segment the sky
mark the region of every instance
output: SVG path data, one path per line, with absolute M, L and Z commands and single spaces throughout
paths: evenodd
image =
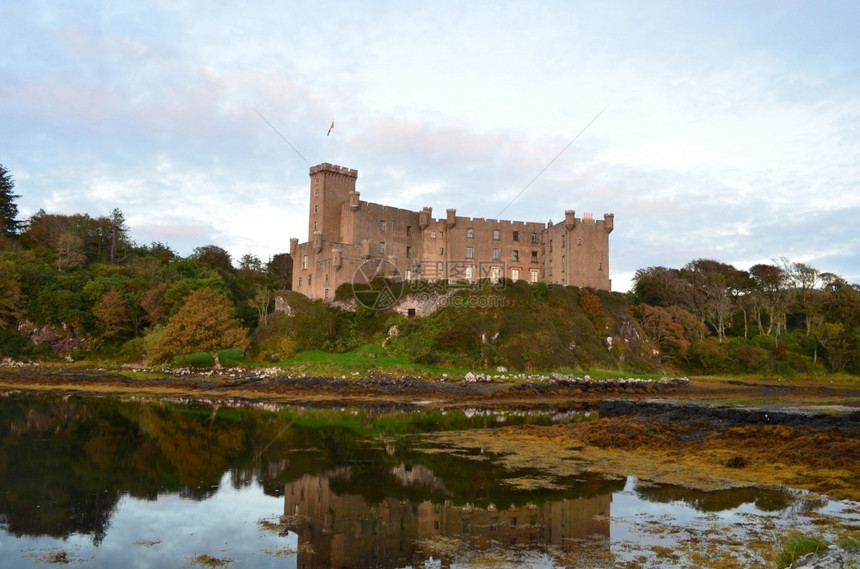
M 855 0 L 531 1 L 279 1 L 0 1 L 0 161 L 14 177 L 21 219 L 43 209 L 49 213 L 102 216 L 119 207 L 137 243 L 162 242 L 184 257 L 205 244 L 229 250 L 235 261 L 249 252 L 264 261 L 288 250 L 291 236 L 307 241 L 309 166 L 326 162 L 358 169 L 361 199 L 414 210 L 430 205 L 439 218 L 451 207 L 461 216 L 559 222 L 568 208 L 578 215 L 615 213 L 615 228 L 610 237 L 610 273 L 615 291 L 627 291 L 637 269 L 658 266 L 679 268 L 696 259 L 714 259 L 742 269 L 784 258 L 860 283 L 860 3 Z

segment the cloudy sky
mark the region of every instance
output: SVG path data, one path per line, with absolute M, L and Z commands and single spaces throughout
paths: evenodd
M 657 265 L 679 267 L 696 258 L 713 258 L 743 269 L 784 256 L 860 283 L 860 1 L 698 1 L 370 1 L 361 3 L 324 1 L 0 1 L 0 162 L 14 175 L 22 218 L 38 211 L 99 216 L 121 208 L 137 243 L 164 242 L 183 255 L 207 243 L 225 247 L 236 259 L 249 252 L 264 260 L 289 248 L 289 237 L 307 240 L 308 164 L 330 162 L 358 169 L 362 199 L 415 210 L 431 205 L 437 218 L 449 207 L 466 216 L 538 221 L 561 220 L 565 209 L 616 216 L 610 255 L 613 290 L 626 291 L 636 269 Z

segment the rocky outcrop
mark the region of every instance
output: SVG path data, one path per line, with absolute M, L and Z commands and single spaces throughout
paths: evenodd
M 39 326 L 29 320 L 25 320 L 18 323 L 17 327 L 20 334 L 35 346 L 45 345 L 49 346 L 52 354 L 67 356 L 81 351 L 84 346 L 84 339 L 75 335 L 73 330 L 64 324 L 59 330 L 56 326 L 49 325 Z
M 842 569 L 860 567 L 860 549 L 853 547 L 844 548 L 834 545 L 822 551 L 809 554 L 799 559 L 790 565 L 789 569 Z

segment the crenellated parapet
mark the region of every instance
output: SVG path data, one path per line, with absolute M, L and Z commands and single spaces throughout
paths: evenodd
M 358 170 L 327 163 L 323 163 L 312 167 L 308 170 L 311 175 L 323 172 L 329 172 L 346 176 L 357 179 L 358 175 Z
M 577 219 L 575 209 L 566 210 L 560 224 L 459 216 L 456 209 L 450 207 L 440 219 L 433 218 L 433 208 L 426 206 L 417 211 L 362 200 L 356 186 L 357 170 L 327 163 L 310 167 L 308 242 L 290 241 L 290 253 L 296 262 L 293 283 L 294 289 L 312 298 L 331 299 L 338 286 L 353 279 L 363 263 L 369 262 L 396 269 L 403 279 L 450 280 L 463 284 L 483 278 L 519 280 L 581 286 L 610 290 L 608 234 L 614 230 L 614 215 L 609 213 L 599 220 L 587 212 Z

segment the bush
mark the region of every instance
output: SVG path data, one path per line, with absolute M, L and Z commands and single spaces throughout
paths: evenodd
M 3 329 L 0 329 L 0 355 L 15 358 L 19 357 L 24 351 L 28 341 L 16 332 Z
M 758 346 L 741 346 L 736 351 L 735 356 L 735 360 L 740 371 L 747 372 L 755 372 L 762 371 L 768 364 L 770 356 L 766 350 Z
M 775 337 L 768 335 L 762 334 L 754 336 L 751 340 L 751 344 L 762 348 L 767 350 L 771 352 L 775 349 L 777 343 Z
M 689 361 L 695 366 L 705 373 L 716 373 L 728 371 L 728 351 L 725 345 L 720 343 L 717 338 L 710 337 L 694 342 L 689 351 Z
M 123 344 L 120 350 L 120 355 L 126 363 L 141 362 L 145 360 L 147 348 L 145 339 L 141 337 L 130 340 Z

